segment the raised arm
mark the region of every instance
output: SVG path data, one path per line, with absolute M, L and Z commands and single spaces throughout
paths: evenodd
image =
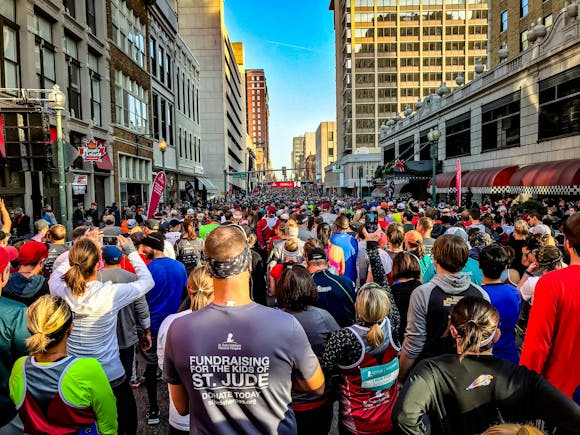
M 9 212 L 8 211 L 5 206 L 4 198 L 0 198 L 0 211 L 2 222 L 2 230 L 9 235 L 12 227 L 12 223 Z

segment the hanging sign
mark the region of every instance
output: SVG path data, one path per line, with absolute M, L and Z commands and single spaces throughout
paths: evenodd
M 79 148 L 79 153 L 84 161 L 91 162 L 101 162 L 103 157 L 107 154 L 105 144 L 103 141 L 97 141 L 91 137 Z

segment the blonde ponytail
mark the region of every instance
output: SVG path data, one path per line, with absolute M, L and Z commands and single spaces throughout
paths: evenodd
M 100 259 L 100 253 L 96 244 L 92 241 L 88 239 L 79 239 L 69 251 L 69 263 L 71 268 L 61 277 L 74 296 L 82 296 L 86 290 L 86 280 L 93 275 L 96 266 Z
M 356 306 L 358 319 L 367 325 L 372 325 L 366 336 L 366 340 L 372 348 L 376 348 L 382 345 L 385 340 L 385 335 L 380 325 L 390 311 L 391 305 L 389 298 L 386 292 L 382 287 L 375 283 L 369 283 L 361 287 L 357 293 Z
M 70 308 L 66 302 L 58 296 L 44 295 L 32 304 L 27 311 L 27 326 L 32 335 L 27 339 L 25 343 L 30 354 L 34 355 L 46 352 L 46 350 L 59 343 L 64 338 L 69 327 L 72 322 L 72 314 Z
M 209 304 L 213 298 L 214 291 L 213 280 L 204 266 L 198 266 L 189 273 L 187 288 L 191 296 L 191 310 L 196 311 L 203 308 Z

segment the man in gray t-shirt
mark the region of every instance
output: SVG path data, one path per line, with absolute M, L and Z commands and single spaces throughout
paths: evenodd
M 220 226 L 208 235 L 205 244 L 207 268 L 214 280 L 214 302 L 205 308 L 175 320 L 167 335 L 163 379 L 169 383 L 171 396 L 179 413 L 185 415 L 190 412 L 190 433 L 213 433 L 228 434 L 251 433 L 274 434 L 295 434 L 297 429 L 294 414 L 290 407 L 292 387 L 301 391 L 322 394 L 324 387 L 324 377 L 302 327 L 292 315 L 253 303 L 249 296 L 249 268 L 251 256 L 244 233 L 234 226 Z

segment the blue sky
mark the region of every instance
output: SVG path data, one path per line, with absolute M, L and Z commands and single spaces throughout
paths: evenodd
M 268 86 L 270 110 L 270 143 L 273 168 L 289 167 L 293 136 L 301 135 L 307 131 L 315 131 L 319 122 L 336 120 L 335 72 L 333 12 L 328 10 L 329 0 L 225 0 L 225 21 L 231 41 L 244 43 L 246 69 L 264 69 Z

